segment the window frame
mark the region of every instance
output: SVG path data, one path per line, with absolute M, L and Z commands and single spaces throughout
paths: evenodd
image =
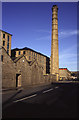
M 5 41 L 3 39 L 3 46 L 5 46 Z
M 3 33 L 3 38 L 5 38 L 5 33 Z

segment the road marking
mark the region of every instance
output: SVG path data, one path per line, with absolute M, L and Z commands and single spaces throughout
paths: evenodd
M 12 102 L 17 102 L 29 99 L 30 98 L 34 97 L 38 94 L 35 94 L 30 96 L 17 100 Z
M 53 90 L 53 88 L 50 89 L 42 92 L 45 93 Z
M 60 88 L 58 86 L 54 88 Z

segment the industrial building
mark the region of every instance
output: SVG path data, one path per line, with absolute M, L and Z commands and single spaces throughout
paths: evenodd
M 70 78 L 71 72 L 66 68 L 60 68 L 59 70 L 59 58 L 58 41 L 58 8 L 55 4 L 52 8 L 52 31 L 51 48 L 51 54 L 50 58 L 45 55 L 34 50 L 30 48 L 25 47 L 20 49 L 21 48 L 16 48 L 11 50 L 11 40 L 12 34 L 8 33 L 4 31 L 0 30 L 2 43 L 1 44 L 0 51 L 1 55 L 2 71 L 2 86 L 3 88 L 10 87 L 21 87 L 30 85 L 34 85 L 45 84 L 60 80 L 61 79 L 65 80 Z

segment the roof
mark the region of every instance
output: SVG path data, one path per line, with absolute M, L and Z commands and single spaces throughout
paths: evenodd
M 67 70 L 67 68 L 59 68 L 59 70 Z
M 11 36 L 13 35 L 9 33 L 0 29 L 0 31 L 4 32 L 11 35 Z
M 14 51 L 24 50 L 30 50 L 39 54 L 43 56 L 47 57 L 47 56 L 41 53 L 34 50 L 27 47 L 23 47 L 25 48 L 19 48 L 21 49 L 17 48 L 11 50 Z M 48 56 L 48 58 L 49 58 L 49 57 Z
M 22 55 L 21 55 L 15 59 L 14 60 L 15 63 L 23 57 L 24 57 L 29 64 L 34 61 L 28 61 L 23 53 Z
M 15 59 L 14 62 L 14 63 L 18 63 L 16 62 L 19 61 L 23 56 L 27 62 L 28 62 L 30 66 L 36 61 L 39 67 L 43 67 L 41 65 L 40 66 L 36 60 L 35 58 L 33 61 L 28 61 L 25 56 L 26 55 L 21 55 Z
M 67 72 L 71 73 L 71 71 L 70 71 L 66 68 L 59 68 L 59 70 L 67 70 Z
M 14 60 L 15 63 L 24 56 L 23 54 L 21 55 L 15 59 Z

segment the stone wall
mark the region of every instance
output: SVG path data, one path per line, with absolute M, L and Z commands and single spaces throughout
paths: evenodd
M 35 62 L 32 64 L 30 64 L 31 68 L 31 76 L 32 84 L 40 84 L 44 82 L 43 79 L 43 68 L 39 65 L 37 61 L 33 61 Z
M 31 70 L 29 64 L 24 56 L 23 56 L 18 60 L 14 61 L 16 66 L 16 74 L 20 74 L 21 76 L 21 86 L 27 85 L 31 84 L 31 76 L 30 78 Z
M 2 86 L 3 88 L 8 87 L 15 87 L 16 83 L 16 77 L 15 64 L 10 57 L 6 52 L 4 48 L 2 50 L 3 59 L 2 66 Z M 0 57 L 1 57 L 1 56 L 0 55 Z
M 2 48 L 3 61 L 2 62 L 2 87 L 5 88 L 21 87 L 25 87 L 26 85 L 26 87 L 30 85 L 37 85 L 37 86 L 41 84 L 45 84 L 53 82 L 56 77 L 55 75 L 49 75 L 51 74 L 45 75 L 43 75 L 43 67 L 40 65 L 39 64 L 37 61 L 38 60 L 35 60 L 31 62 L 27 61 L 26 57 L 23 55 L 20 56 L 13 61 L 10 56 L 9 56 L 4 48 Z
M 51 83 L 55 81 L 56 81 L 56 75 L 52 74 L 47 74 L 49 75 L 44 75 L 44 82 L 47 83 Z
M 36 59 L 39 65 L 43 67 L 43 74 L 46 75 L 44 74 L 49 74 L 50 72 L 50 65 L 49 61 L 50 63 L 50 58 L 44 55 L 29 48 L 26 47 L 21 49 L 16 48 L 12 50 L 11 51 L 11 55 L 12 59 L 16 59 L 14 58 L 19 57 L 24 54 L 24 55 L 29 62 L 32 61 L 34 61 Z M 19 53 L 20 51 L 20 55 Z
M 22 86 L 33 85 L 43 83 L 43 70 L 41 66 L 40 66 L 36 60 L 32 61 L 33 62 L 28 62 L 25 56 L 21 56 L 23 57 L 18 60 L 16 60 L 14 61 L 16 66 L 16 70 L 17 72 L 15 73 L 20 74 L 21 74 L 21 82 Z

